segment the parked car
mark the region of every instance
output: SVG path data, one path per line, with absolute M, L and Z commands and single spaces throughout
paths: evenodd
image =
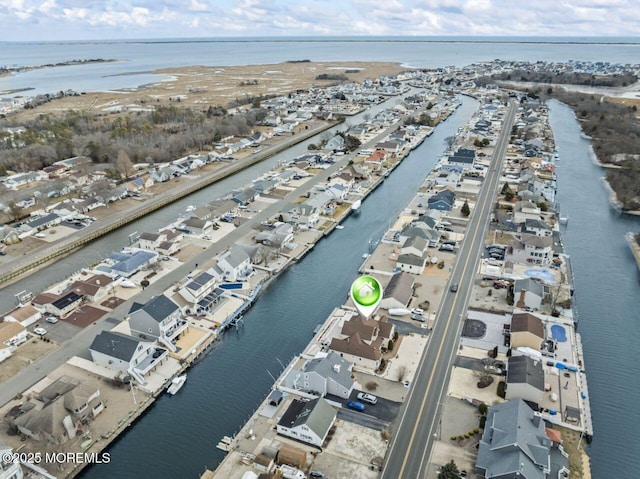
M 421 314 L 412 314 L 410 319 L 421 322 L 425 322 L 425 319 L 423 315 Z
M 60 320 L 54 316 L 47 316 L 45 319 L 45 321 L 51 324 L 55 324 Z
M 34 333 L 38 335 L 43 336 L 47 334 L 47 330 L 41 327 L 38 327 L 34 329 L 33 332 Z
M 6 252 L 4 250 L 0 250 L 0 256 L 2 256 L 6 255 Z
M 309 477 L 312 478 L 322 479 L 325 478 L 325 474 L 323 472 L 319 471 L 311 470 L 309 473 Z
M 346 404 L 348 408 L 356 410 L 362 412 L 366 409 L 365 405 L 360 402 L 356 401 L 350 401 Z
M 360 400 L 368 403 L 374 405 L 377 403 L 377 397 L 371 394 L 367 393 L 360 392 L 359 394 L 358 392 L 357 398 Z

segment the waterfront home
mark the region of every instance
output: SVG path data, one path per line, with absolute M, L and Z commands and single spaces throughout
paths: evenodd
M 448 189 L 444 189 L 433 195 L 427 200 L 428 208 L 433 210 L 448 211 L 452 209 L 455 202 L 456 194 L 452 190 Z
M 539 351 L 546 336 L 542 320 L 533 314 L 528 313 L 513 313 L 510 326 L 510 342 L 511 348 L 527 347 L 537 351 Z
M 536 236 L 552 236 L 553 232 L 551 228 L 544 222 L 540 220 L 536 219 L 526 219 L 522 227 L 522 232 L 525 233 L 532 234 Z
M 28 305 L 21 306 L 7 313 L 4 317 L 4 321 L 15 322 L 20 323 L 22 326 L 27 327 L 33 324 L 38 321 L 42 318 L 42 313 L 31 305 L 27 304 Z
M 28 337 L 28 333 L 25 327 L 18 322 L 13 322 L 5 320 L 0 322 L 0 343 L 7 347 L 12 351 L 21 344 L 27 341 Z
M 220 293 L 214 293 L 216 278 L 207 272 L 203 272 L 192 279 L 187 281 L 178 291 L 179 295 L 190 304 L 187 308 L 188 312 L 198 313 L 202 311 L 208 311 L 214 302 L 218 301 L 220 297 Z
M 217 265 L 224 273 L 225 280 L 230 281 L 246 281 L 253 272 L 250 255 L 245 250 L 242 246 L 236 244 L 231 249 L 224 253 L 218 258 Z
M 336 419 L 337 414 L 335 409 L 323 398 L 318 398 L 309 401 L 293 399 L 291 403 L 278 422 L 276 429 L 278 434 L 318 447 L 322 446 L 328 434 Z
M 314 395 L 323 397 L 329 394 L 345 399 L 349 398 L 354 386 L 354 381 L 351 374 L 352 364 L 345 360 L 338 354 L 333 351 L 310 360 L 299 369 L 291 369 L 284 379 L 284 386 L 294 391 L 303 391 Z
M 380 304 L 380 308 L 384 309 L 405 308 L 408 306 L 413 294 L 413 289 L 415 281 L 412 275 L 402 272 L 394 274 L 383 290 L 383 298 Z
M 287 223 L 283 223 L 274 227 L 274 228 L 262 231 L 256 234 L 254 240 L 258 243 L 275 248 L 280 249 L 280 250 L 288 246 L 291 246 L 294 238 L 292 225 Z
M 342 135 L 335 135 L 328 140 L 325 144 L 323 148 L 326 150 L 330 150 L 334 152 L 339 151 L 344 151 L 346 147 L 346 141 Z
M 244 190 L 234 191 L 230 200 L 236 203 L 240 206 L 248 206 L 248 204 L 254 201 L 256 193 L 252 188 L 245 188 Z
M 337 353 L 359 369 L 374 371 L 379 368 L 382 355 L 382 349 L 387 347 L 390 339 L 394 336 L 395 326 L 384 317 L 379 320 L 370 319 L 366 320 L 358 316 L 343 322 L 340 333 L 332 339 L 329 348 Z
M 152 338 L 156 339 L 169 348 L 172 352 L 176 352 L 176 347 L 174 343 L 179 336 L 188 326 L 185 320 L 181 320 L 182 311 L 178 305 L 164 295 L 159 295 L 153 297 L 144 304 L 134 302 L 129 312 L 129 323 L 132 334 L 137 335 L 143 339 Z
M 569 476 L 568 456 L 559 444 L 552 441 L 546 429 L 544 420 L 539 416 L 523 401 L 519 399 L 492 406 L 488 410 L 485 428 L 479 444 L 475 473 L 484 478 L 527 479 L 553 479 Z M 550 430 L 553 437 L 557 437 L 554 430 Z
M 550 265 L 553 258 L 553 236 L 539 236 L 534 234 L 522 233 L 520 240 L 513 241 L 511 245 L 511 253 L 508 254 L 508 259 L 514 262 L 541 265 Z
M 367 166 L 375 170 L 379 170 L 387 158 L 387 151 L 384 149 L 378 149 L 373 152 L 367 157 L 365 158 L 364 162 L 365 166 Z
M 442 171 L 438 173 L 435 179 L 435 184 L 440 186 L 447 187 L 456 188 L 461 180 L 461 174 L 453 171 Z
M 192 216 L 183 222 L 184 227 L 188 229 L 192 234 L 199 235 L 206 235 L 211 232 L 214 228 L 214 222 L 209 219 L 200 219 L 194 216 Z
M 215 200 L 208 204 L 211 209 L 212 218 L 217 219 L 237 212 L 238 206 L 236 202 L 229 200 Z
M 20 406 L 17 416 L 10 419 L 20 432 L 20 433 L 37 441 L 53 444 L 62 444 L 68 440 L 74 438 L 81 430 L 81 424 L 85 424 L 96 417 L 104 408 L 97 384 L 92 381 L 79 381 L 63 376 L 50 384 L 25 403 Z
M 541 309 L 543 299 L 545 298 L 545 288 L 541 283 L 531 278 L 526 278 L 520 279 L 514 281 L 514 295 L 516 306 L 522 309 L 526 307 L 536 310 Z
M 431 226 L 429 226 L 431 223 L 436 224 L 434 219 L 426 216 L 423 216 L 424 221 L 416 221 L 408 225 L 400 232 L 398 237 L 401 244 L 404 244 L 412 238 L 421 238 L 425 240 L 430 247 L 436 247 L 442 235 L 442 234 Z
M 428 248 L 428 242 L 422 237 L 417 235 L 408 238 L 404 243 L 402 247 L 400 252 L 404 255 L 408 255 L 423 256 Z
M 155 341 L 147 341 L 121 333 L 110 331 L 101 331 L 94 339 L 89 348 L 92 360 L 96 364 L 113 371 L 119 377 L 123 378 L 128 375 L 135 379 L 140 384 L 146 384 L 144 376 L 157 367 L 168 354 L 167 350 L 156 346 Z
M 59 224 L 62 222 L 62 218 L 57 214 L 51 213 L 42 216 L 31 221 L 26 225 L 34 231 L 42 231 L 48 228 Z
M 317 223 L 319 219 L 319 210 L 316 206 L 306 203 L 292 203 L 286 206 L 280 213 L 281 221 L 306 228 L 313 228 Z
M 149 174 L 144 176 L 133 179 L 126 183 L 126 187 L 129 192 L 134 192 L 138 193 L 146 191 L 154 185 L 154 181 Z
M 455 153 L 447 158 L 447 162 L 450 164 L 456 164 L 462 166 L 464 171 L 468 171 L 472 169 L 475 159 L 475 151 L 471 149 L 465 148 L 459 148 Z
M 110 290 L 110 286 L 113 281 L 113 279 L 105 275 L 95 275 L 88 278 L 81 278 L 70 285 L 69 290 L 73 291 L 79 295 L 83 296 L 90 302 L 98 302 L 108 294 Z
M 522 223 L 529 219 L 539 219 L 541 215 L 542 211 L 536 204 L 531 201 L 517 201 L 513 206 L 513 221 L 516 223 Z
M 506 399 L 523 399 L 531 403 L 540 404 L 544 393 L 545 387 L 544 378 L 545 378 L 542 361 L 524 355 L 520 356 L 514 355 L 508 358 L 506 382 Z
M 151 180 L 155 183 L 160 183 L 165 182 L 176 176 L 178 173 L 175 167 L 168 166 L 160 169 L 158 168 L 151 170 L 150 175 Z

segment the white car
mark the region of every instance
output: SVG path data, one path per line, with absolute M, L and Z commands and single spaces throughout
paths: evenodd
M 377 397 L 373 395 L 367 393 L 359 392 L 357 396 L 358 400 L 366 402 L 370 404 L 375 405 L 377 402 Z
M 47 334 L 47 330 L 43 328 L 39 327 L 33 330 L 33 334 L 34 333 L 38 335 L 43 336 Z
M 419 308 L 413 308 L 411 311 L 412 314 L 417 315 L 423 315 L 424 312 L 423 309 Z
M 45 318 L 45 321 L 51 324 L 55 324 L 60 320 L 54 316 L 49 316 Z

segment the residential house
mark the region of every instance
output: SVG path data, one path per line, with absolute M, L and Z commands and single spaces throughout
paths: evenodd
M 158 255 L 154 252 L 139 250 L 135 251 L 129 250 L 131 251 L 115 252 L 110 254 L 108 258 L 113 262 L 111 269 L 122 276 L 129 277 L 153 262 L 157 261 Z
M 537 236 L 545 237 L 554 235 L 552 229 L 544 222 L 540 220 L 534 219 L 526 219 L 523 225 L 522 232 L 530 234 Z
M 379 368 L 382 355 L 382 349 L 387 347 L 389 341 L 392 337 L 395 329 L 393 324 L 384 317 L 379 320 L 371 319 L 366 320 L 358 316 L 343 322 L 340 334 L 332 339 L 329 348 L 337 353 L 360 369 L 374 371 Z
M 515 240 L 512 244 L 512 251 L 508 256 L 511 261 L 528 264 L 545 265 L 550 265 L 553 258 L 553 236 L 538 236 L 534 234 L 522 233 L 520 240 Z
M 151 180 L 155 183 L 162 183 L 168 181 L 175 176 L 176 170 L 172 167 L 165 167 L 163 168 L 156 168 L 150 171 L 150 176 Z
M 307 203 L 292 203 L 285 207 L 282 211 L 280 215 L 282 221 L 305 228 L 312 228 L 319 222 L 319 210 L 318 208 Z
M 95 275 L 88 278 L 83 278 L 74 282 L 68 289 L 75 292 L 79 295 L 84 296 L 89 302 L 99 302 L 102 298 L 106 297 L 110 290 L 109 286 L 113 283 L 113 279 L 105 275 Z
M 254 240 L 258 243 L 278 249 L 282 249 L 288 246 L 292 245 L 294 237 L 293 234 L 293 226 L 287 223 L 282 223 L 270 229 L 262 231 L 256 234 Z
M 554 446 L 546 433 L 544 420 L 531 409 L 524 401 L 518 399 L 493 406 L 488 409 L 485 428 L 479 444 L 475 471 L 480 477 L 487 478 L 516 479 L 557 479 L 569 476 L 568 456 L 559 445 Z
M 158 244 L 163 240 L 164 236 L 162 232 L 143 232 L 138 239 L 138 246 L 143 249 L 150 250 L 155 250 Z
M 9 245 L 18 243 L 21 241 L 18 233 L 15 229 L 5 225 L 1 225 L 0 228 L 0 242 L 6 245 Z
M 278 434 L 298 440 L 321 448 L 327 436 L 336 419 L 337 412 L 324 398 L 318 398 L 309 401 L 294 399 L 278 422 L 276 428 Z
M 514 313 L 511 320 L 510 331 L 510 343 L 512 348 L 527 347 L 539 351 L 542 344 L 545 339 L 545 332 L 543 324 L 540 318 L 530 313 Z
M 305 364 L 300 370 L 294 369 L 290 370 L 284 380 L 285 386 L 290 389 L 302 391 L 319 396 L 323 397 L 329 394 L 345 399 L 349 398 L 354 386 L 354 381 L 351 374 L 352 364 L 345 360 L 338 354 L 334 352 L 330 352 L 325 356 L 316 357 Z
M 6 188 L 12 190 L 17 190 L 21 187 L 33 182 L 38 181 L 39 177 L 38 173 L 34 172 L 27 172 L 25 173 L 20 173 L 5 177 L 3 182 Z
M 423 274 L 426 265 L 427 259 L 427 254 L 423 253 L 422 255 L 408 254 L 402 254 L 398 255 L 396 262 L 396 268 L 403 272 L 419 275 Z
M 238 203 L 230 200 L 215 200 L 208 204 L 211 209 L 213 219 L 218 219 L 224 216 L 229 215 L 236 212 L 238 207 Z
M 457 164 L 463 167 L 464 171 L 472 170 L 475 159 L 475 151 L 470 149 L 464 148 L 460 148 L 453 155 L 448 157 L 447 161 L 451 164 Z
M 545 389 L 544 378 L 543 362 L 524 355 L 519 356 L 513 355 L 508 358 L 506 382 L 506 400 L 523 399 L 531 403 L 540 404 Z
M 204 312 L 210 312 L 213 305 L 218 302 L 221 297 L 222 293 L 214 291 L 215 289 L 216 278 L 211 274 L 207 272 L 203 272 L 198 275 L 189 281 L 183 286 L 178 291 L 181 297 L 185 299 L 189 304 L 187 313 L 191 312 L 196 314 Z
M 380 169 L 387 158 L 387 151 L 383 149 L 378 149 L 369 155 L 364 161 L 364 165 L 376 170 Z
M 38 393 L 29 401 L 20 406 L 19 415 L 13 419 L 13 423 L 22 434 L 30 437 L 35 440 L 52 444 L 61 444 L 76 436 L 77 432 L 76 426 L 93 419 L 104 410 L 104 406 L 97 383 L 90 381 L 79 381 L 63 375 Z
M 206 235 L 212 231 L 213 231 L 214 224 L 212 220 L 208 219 L 202 219 L 192 216 L 183 222 L 184 226 L 193 234 L 198 235 Z
M 411 238 L 419 237 L 425 240 L 430 247 L 435 247 L 439 242 L 442 234 L 429 225 L 431 223 L 436 223 L 433 219 L 425 216 L 423 220 L 429 220 L 429 223 L 425 221 L 420 221 L 414 222 L 406 226 L 399 234 L 399 240 L 401 244 L 405 244 Z
M 19 461 L 13 462 L 13 448 L 8 445 L 0 438 L 0 479 L 24 479 L 24 474 Z
M 50 213 L 45 215 L 31 221 L 27 223 L 28 227 L 36 231 L 42 231 L 46 229 L 59 224 L 62 222 L 62 218 L 58 214 Z
M 456 188 L 461 179 L 461 174 L 453 171 L 440 171 L 435 179 L 435 184 L 441 186 L 453 188 Z
M 454 192 L 448 189 L 444 189 L 433 195 L 427 200 L 429 209 L 444 211 L 449 211 L 452 209 L 455 202 L 455 198 L 456 196 Z
M 157 367 L 168 354 L 167 350 L 157 347 L 155 342 L 147 341 L 124 334 L 111 331 L 101 331 L 94 339 L 89 349 L 93 362 L 115 372 L 121 377 L 129 375 L 142 385 L 146 383 L 144 376 Z
M 248 204 L 254 201 L 256 193 L 252 188 L 248 188 L 238 191 L 234 191 L 230 200 L 236 203 L 240 206 L 248 206 Z
M 346 141 L 342 135 L 335 135 L 327 141 L 324 147 L 325 150 L 329 150 L 334 152 L 339 151 L 344 151 L 346 147 Z
M 25 327 L 21 324 L 17 322 L 12 322 L 4 320 L 0 322 L 0 344 L 10 348 L 11 351 L 21 344 L 27 341 L 28 337 L 28 333 Z
M 4 317 L 4 321 L 20 323 L 22 326 L 27 327 L 39 321 L 42 317 L 42 313 L 31 305 L 27 304 L 28 305 L 21 306 L 7 313 Z
M 541 309 L 543 300 L 545 297 L 545 290 L 543 285 L 539 282 L 531 278 L 527 278 L 523 279 L 515 280 L 514 285 L 514 296 L 516 302 L 516 306 L 522 309 L 526 307 L 536 310 Z
M 395 157 L 395 155 L 401 151 L 403 147 L 406 142 L 402 140 L 386 140 L 388 141 L 383 141 L 376 144 L 376 149 L 386 151 L 387 156 Z
M 49 303 L 44 305 L 45 311 L 53 315 L 63 318 L 71 313 L 83 303 L 84 296 L 73 291 L 69 291 L 69 292 L 61 296 Z
M 139 303 L 134 303 L 131 308 L 129 314 L 130 318 L 129 323 L 132 334 L 137 335 L 144 339 L 149 338 L 154 338 L 160 341 L 164 345 L 168 347 L 172 352 L 176 352 L 176 348 L 173 343 L 188 326 L 185 320 L 181 320 L 182 311 L 178 305 L 164 295 L 159 295 L 153 297 L 143 305 Z
M 246 281 L 253 272 L 250 257 L 243 247 L 237 244 L 228 251 L 224 253 L 218 258 L 217 265 L 224 273 L 226 281 Z
M 400 272 L 394 274 L 386 286 L 383 290 L 383 298 L 380 303 L 380 308 L 389 310 L 395 308 L 406 308 L 410 303 L 413 291 L 415 280 L 413 276 L 404 272 Z

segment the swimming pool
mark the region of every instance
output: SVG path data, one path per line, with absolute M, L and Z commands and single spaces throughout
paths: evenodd
M 529 277 L 541 279 L 548 282 L 553 282 L 555 278 L 551 272 L 547 269 L 531 269 L 525 270 L 524 274 Z
M 564 327 L 560 325 L 552 325 L 550 329 L 551 329 L 551 334 L 553 338 L 559 342 L 566 342 L 567 338 L 566 337 L 566 332 Z

